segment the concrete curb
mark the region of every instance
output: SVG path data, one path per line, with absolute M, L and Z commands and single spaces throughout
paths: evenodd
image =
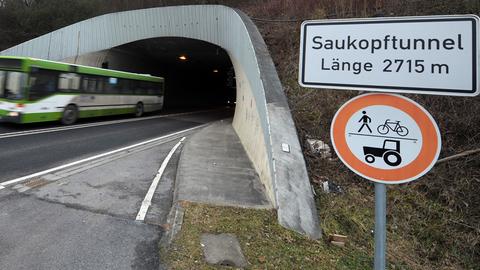
M 164 248 L 168 248 L 171 244 L 176 235 L 180 232 L 183 224 L 184 213 L 184 209 L 181 202 L 175 202 L 172 206 L 169 214 L 167 218 L 166 228 L 164 227 L 165 231 L 164 235 L 160 238 L 160 246 Z
M 168 248 L 171 244 L 176 235 L 180 232 L 183 222 L 184 212 L 184 208 L 178 200 L 178 177 L 179 169 L 182 158 L 184 154 L 183 150 L 185 146 L 185 145 L 180 149 L 180 154 L 175 177 L 174 182 L 173 194 L 172 199 L 172 205 L 169 213 L 167 217 L 166 224 L 163 225 L 165 233 L 161 238 L 160 241 L 160 246 L 164 248 Z M 183 144 L 188 143 L 189 138 L 187 138 Z M 202 130 L 210 125 L 208 125 L 198 130 Z

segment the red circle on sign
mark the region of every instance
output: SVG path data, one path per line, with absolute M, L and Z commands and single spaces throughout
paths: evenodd
M 338 111 L 334 117 L 331 127 L 331 133 L 332 143 L 337 154 L 342 161 L 352 170 L 356 173 L 372 181 L 389 184 L 398 184 L 412 181 L 423 175 L 431 169 L 438 158 L 440 152 L 441 142 L 440 134 L 437 126 L 431 115 L 422 107 L 415 102 L 405 97 L 391 94 L 379 94 L 375 93 L 362 95 L 352 99 L 343 105 Z M 417 157 L 411 162 L 403 167 L 395 169 L 383 169 L 373 167 L 358 159 L 352 152 L 346 141 L 346 129 L 347 123 L 353 114 L 369 106 L 375 105 L 389 106 L 402 111 L 410 116 L 417 124 L 420 129 L 423 143 L 420 151 Z

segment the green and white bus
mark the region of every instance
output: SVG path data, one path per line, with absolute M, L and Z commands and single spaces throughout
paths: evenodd
M 0 56 L 0 121 L 20 123 L 29 123 L 49 121 L 60 121 L 64 124 L 73 124 L 77 119 L 92 117 L 122 114 L 134 114 L 139 117 L 145 112 L 161 110 L 163 106 L 164 92 L 164 79 L 160 77 L 70 64 L 23 57 Z

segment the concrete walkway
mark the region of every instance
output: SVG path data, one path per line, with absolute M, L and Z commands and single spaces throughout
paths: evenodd
M 272 208 L 265 194 L 265 190 L 242 145 L 231 124 L 231 120 L 223 120 L 214 123 L 198 132 L 187 140 L 180 158 L 176 183 L 177 200 L 181 200 L 219 205 L 258 208 Z

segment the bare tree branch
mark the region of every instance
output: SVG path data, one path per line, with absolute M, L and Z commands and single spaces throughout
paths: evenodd
M 441 159 L 436 162 L 436 164 L 439 164 L 452 160 L 467 156 L 472 155 L 478 153 L 480 153 L 480 148 L 477 149 L 465 151 L 461 153 L 457 154 L 444 158 Z

